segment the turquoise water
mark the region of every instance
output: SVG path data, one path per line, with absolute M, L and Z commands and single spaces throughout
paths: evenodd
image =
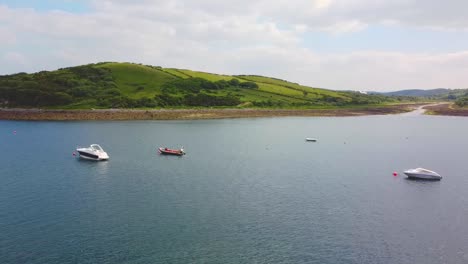
M 343 118 L 271 118 L 197 121 L 95 122 L 24 122 L 0 121 L 0 263 L 371 263 L 468 263 L 468 118 L 399 115 Z M 110 155 L 110 161 L 96 163 L 77 159 L 72 154 L 77 145 L 84 146 L 98 142 Z M 439 182 L 411 181 L 402 176 L 403 169 L 425 167 L 439 172 L 444 178 Z M 188 155 L 178 157 L 157 155 L 158 146 L 184 147 Z M 318 138 L 318 143 L 305 142 L 306 137 Z M 394 171 L 400 172 L 398 177 L 392 177 Z

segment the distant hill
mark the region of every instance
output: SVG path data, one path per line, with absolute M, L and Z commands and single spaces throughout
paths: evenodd
M 70 109 L 103 108 L 155 108 L 176 107 L 180 108 L 197 107 L 301 107 L 309 108 L 322 107 L 333 107 L 376 104 L 396 102 L 402 100 L 380 95 L 368 95 L 357 92 L 343 91 L 336 91 L 305 86 L 279 79 L 253 75 L 221 75 L 184 69 L 164 68 L 156 66 L 127 63 L 106 62 L 59 69 L 54 71 L 43 71 L 30 74 L 22 73 L 0 76 L 0 107 L 37 107 Z
M 439 88 L 437 89 L 425 90 L 419 89 L 415 89 L 403 90 L 391 92 L 381 93 L 388 96 L 409 96 L 424 97 L 428 97 L 441 95 L 449 92 L 450 90 L 451 89 Z
M 444 99 L 453 100 L 460 96 L 464 96 L 468 91 L 468 89 L 455 89 L 439 88 L 437 89 L 424 90 L 420 89 L 413 89 L 403 90 L 391 92 L 370 92 L 373 94 L 379 94 L 387 96 L 398 96 L 417 97 L 421 97 L 437 99 Z

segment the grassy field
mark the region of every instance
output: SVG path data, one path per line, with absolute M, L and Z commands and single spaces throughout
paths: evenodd
M 116 83 L 118 89 L 124 94 L 132 98 L 152 97 L 156 94 L 159 94 L 161 90 L 161 86 L 168 81 L 178 78 L 170 74 L 169 74 L 162 70 L 146 66 L 127 63 L 108 63 L 97 66 L 98 67 L 110 69 L 115 83 Z
M 309 87 L 279 79 L 266 77 L 262 76 L 244 75 L 238 75 L 240 76 L 235 76 L 237 77 L 244 80 L 253 81 L 260 83 L 269 84 L 286 88 L 299 91 L 305 91 L 310 93 L 325 94 L 333 96 L 340 96 L 338 92 L 330 90 L 318 88 Z
M 182 69 L 178 71 L 190 77 L 194 78 L 196 77 L 205 79 L 211 81 L 228 80 L 230 80 L 235 77 L 227 75 L 222 75 L 210 73 L 195 71 L 183 69 Z
M 163 71 L 172 75 L 176 77 L 185 79 L 190 78 L 193 76 L 188 75 L 180 70 L 179 69 L 169 68 L 164 68 Z
M 249 75 L 240 75 L 234 76 L 195 71 L 186 69 L 164 68 L 156 66 L 126 63 L 105 62 L 61 69 L 54 71 L 29 74 L 22 73 L 12 75 L 0 76 L 0 107 L 36 107 L 58 109 L 122 108 L 187 108 L 196 106 L 225 107 L 296 108 L 335 108 L 402 103 L 394 98 L 378 95 L 367 95 L 354 92 L 344 92 L 304 86 L 296 83 L 269 77 Z

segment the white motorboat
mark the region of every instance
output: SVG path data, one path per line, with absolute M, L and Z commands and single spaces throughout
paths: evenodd
M 419 179 L 432 180 L 441 180 L 442 178 L 442 176 L 437 173 L 433 171 L 422 168 L 415 168 L 417 169 L 412 169 L 404 171 L 404 172 L 408 177 L 409 178 Z
M 104 160 L 108 160 L 109 158 L 108 154 L 102 149 L 102 147 L 97 144 L 93 144 L 89 146 L 91 147 L 83 148 L 78 148 L 75 150 L 79 153 L 79 157 L 85 159 L 99 161 Z
M 306 141 L 312 142 L 316 142 L 318 140 L 314 138 L 306 138 Z

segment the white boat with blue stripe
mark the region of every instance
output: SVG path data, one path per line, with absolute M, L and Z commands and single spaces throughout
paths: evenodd
M 84 159 L 98 161 L 108 160 L 109 158 L 108 154 L 106 153 L 100 145 L 96 144 L 91 144 L 90 147 L 84 148 L 78 148 L 75 150 L 79 153 L 79 157 Z

